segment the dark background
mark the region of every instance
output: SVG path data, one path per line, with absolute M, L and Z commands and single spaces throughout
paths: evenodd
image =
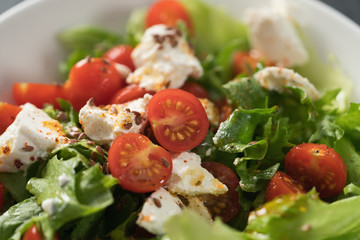
M 344 14 L 359 24 L 360 24 L 360 1 L 358 0 L 320 0 L 323 2 L 331 6 Z M 22 1 L 23 0 L 0 0 L 0 13 L 4 12 L 6 10 L 16 4 Z

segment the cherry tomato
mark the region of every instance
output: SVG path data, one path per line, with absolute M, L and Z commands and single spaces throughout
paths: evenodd
M 11 125 L 15 119 L 17 115 L 21 110 L 22 109 L 18 106 L 10 104 L 4 102 L 0 102 L 0 136 L 7 128 L 7 127 Z
M 58 98 L 64 98 L 63 89 L 62 85 L 54 84 L 28 83 L 14 83 L 13 86 L 13 96 L 15 100 L 16 104 L 21 105 L 29 102 L 33 104 L 39 108 L 43 108 L 45 103 L 53 104 L 56 108 L 60 108 L 56 100 Z
M 289 175 L 303 184 L 305 190 L 309 190 L 315 186 L 321 198 L 325 198 L 337 195 L 337 194 L 341 193 L 345 185 L 347 176 L 347 172 L 345 164 L 341 156 L 331 148 L 330 148 L 323 144 L 305 143 L 293 147 L 287 154 L 285 158 L 285 166 L 286 170 Z
M 201 165 L 211 173 L 217 179 L 228 187 L 228 191 L 224 194 L 216 196 L 212 195 L 207 195 L 203 196 L 204 203 L 211 213 L 213 217 L 219 216 L 225 222 L 229 221 L 237 214 L 241 207 L 239 203 L 239 196 L 236 189 L 239 185 L 239 180 L 235 173 L 231 169 L 224 165 L 220 163 L 216 162 L 203 162 Z
M 5 188 L 0 182 L 0 210 L 2 209 L 4 201 L 5 189 Z
M 187 11 L 183 5 L 179 2 L 174 0 L 161 0 L 154 3 L 149 9 L 147 13 L 145 22 L 146 28 L 155 25 L 160 24 L 164 24 L 173 27 L 177 27 L 177 21 L 182 20 L 186 25 L 190 33 L 194 32 L 193 31 L 192 23 Z
M 251 55 L 249 52 L 244 52 L 238 51 L 234 53 L 233 58 L 233 70 L 235 74 L 235 75 L 245 73 L 248 75 L 251 75 L 253 70 L 255 69 L 257 64 L 260 60 L 258 56 Z
M 104 58 L 109 59 L 117 63 L 125 65 L 132 71 L 136 70 L 135 69 L 135 67 L 133 61 L 131 57 L 131 52 L 132 54 L 133 49 L 131 46 L 127 45 L 118 45 L 111 48 L 104 54 Z
M 200 85 L 196 83 L 192 82 L 186 82 L 181 88 L 181 89 L 190 93 L 199 98 L 205 98 L 210 99 L 210 97 L 206 89 Z
M 266 191 L 266 201 L 270 201 L 276 197 L 287 194 L 301 194 L 305 193 L 305 191 L 302 185 L 298 182 L 285 173 L 281 171 L 278 171 L 269 182 Z
M 23 240 L 41 240 L 43 239 L 42 235 L 38 230 L 36 226 L 36 224 L 35 224 L 27 230 L 23 237 Z
M 178 89 L 166 89 L 161 91 L 160 91 L 153 96 L 148 105 L 148 118 L 156 138 L 160 145 L 171 151 L 178 152 L 186 151 L 192 149 L 202 142 L 206 135 L 209 127 L 209 122 L 205 111 L 198 98 L 188 92 Z
M 121 135 L 115 139 L 110 148 L 108 155 L 108 163 L 112 175 L 118 179 L 121 186 L 127 190 L 140 193 L 150 192 L 155 190 L 164 185 L 166 181 L 170 178 L 172 170 L 172 159 L 169 153 L 163 148 L 152 143 L 146 136 L 136 133 L 130 133 Z
M 147 93 L 148 93 L 152 95 L 156 93 L 153 91 L 149 91 L 135 84 L 131 84 L 119 90 L 112 98 L 110 102 L 110 104 L 121 104 L 130 101 L 140 98 L 141 98 Z
M 64 90 L 65 97 L 73 104 L 74 108 L 78 110 L 85 105 L 88 100 L 93 97 L 96 104 L 101 105 L 108 104 L 113 95 L 121 88 L 125 85 L 125 80 L 116 69 L 113 61 L 100 58 L 92 58 L 88 57 L 76 63 L 69 73 L 69 80 L 65 83 Z

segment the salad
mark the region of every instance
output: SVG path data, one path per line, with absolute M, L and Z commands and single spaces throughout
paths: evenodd
M 0 239 L 244 239 L 248 240 L 297 239 L 359 239 L 360 169 L 360 104 L 348 102 L 349 87 L 348 80 L 338 75 L 334 69 L 327 68 L 318 61 L 300 27 L 277 7 L 247 9 L 244 20 L 238 20 L 199 0 L 159 0 L 149 7 L 134 11 L 128 20 L 126 32 L 120 35 L 94 26 L 75 26 L 59 33 L 59 42 L 70 50 L 70 55 L 58 65 L 64 81 L 58 84 L 16 83 L 11 88 L 16 104 L 0 102 Z

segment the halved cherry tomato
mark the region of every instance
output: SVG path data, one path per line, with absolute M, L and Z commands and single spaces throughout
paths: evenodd
M 0 136 L 7 128 L 7 127 L 11 125 L 15 119 L 17 115 L 21 110 L 21 109 L 19 106 L 10 104 L 4 102 L 0 102 Z
M 239 196 L 236 189 L 239 185 L 239 180 L 235 173 L 231 169 L 224 165 L 220 163 L 216 162 L 202 162 L 201 166 L 206 169 L 217 179 L 228 187 L 228 191 L 224 194 L 218 196 L 210 195 L 203 195 L 202 197 L 204 201 L 205 206 L 207 206 L 213 217 L 219 216 L 224 222 L 228 222 L 237 214 L 241 207 L 239 203 Z
M 42 240 L 43 238 L 41 234 L 38 230 L 36 226 L 36 224 L 35 224 L 27 230 L 23 237 L 23 240 Z
M 140 193 L 150 192 L 155 190 L 164 185 L 166 181 L 170 178 L 172 170 L 172 159 L 169 153 L 163 148 L 152 143 L 146 136 L 136 133 L 130 133 L 121 135 L 115 139 L 110 148 L 108 155 L 108 163 L 112 175 L 118 179 L 121 186 L 127 190 Z
M 64 86 L 64 93 L 66 98 L 73 104 L 74 108 L 78 110 L 85 105 L 88 100 L 93 97 L 96 104 L 101 105 L 108 104 L 113 95 L 121 88 L 125 85 L 125 80 L 116 69 L 113 61 L 100 58 L 93 58 L 87 57 L 74 65 L 69 74 L 69 79 Z
M 60 108 L 56 100 L 58 98 L 62 98 L 64 97 L 63 93 L 63 89 L 62 85 L 54 84 L 29 83 L 14 83 L 13 86 L 13 96 L 15 100 L 16 104 L 21 105 L 29 102 L 33 104 L 39 108 L 43 108 L 44 104 L 47 103 L 53 104 L 56 108 Z
M 146 20 L 145 24 L 147 28 L 154 25 L 160 24 L 164 24 L 172 27 L 176 27 L 177 21 L 182 20 L 186 25 L 190 33 L 193 33 L 192 23 L 187 11 L 183 5 L 179 1 L 171 0 L 161 0 L 154 3 L 149 9 L 146 16 Z
M 156 93 L 153 91 L 149 91 L 135 84 L 131 84 L 119 90 L 112 98 L 110 102 L 110 104 L 119 104 L 134 100 L 138 98 L 142 98 L 146 93 L 148 93 L 152 95 Z
M 298 182 L 285 173 L 281 171 L 277 171 L 273 177 L 270 181 L 267 186 L 266 193 L 266 201 L 270 201 L 276 197 L 287 194 L 301 194 L 305 193 L 305 191 L 302 185 Z
M 0 210 L 2 209 L 4 201 L 5 189 L 5 188 L 0 182 Z
M 238 51 L 233 54 L 233 70 L 235 74 L 235 75 L 245 73 L 248 75 L 252 74 L 252 69 L 253 71 L 256 67 L 257 63 L 261 62 L 260 61 L 260 58 L 257 56 L 248 52 L 244 52 Z
M 322 198 L 334 196 L 341 193 L 346 183 L 347 173 L 345 164 L 341 156 L 331 148 L 327 147 L 325 144 L 305 143 L 293 147 L 287 154 L 285 158 L 285 166 L 286 170 L 289 175 L 303 184 L 305 190 L 309 190 L 314 187 L 316 188 Z
M 188 92 L 178 89 L 167 89 L 160 91 L 153 96 L 148 105 L 148 118 L 156 138 L 160 145 L 171 151 L 180 152 L 189 150 L 200 144 L 206 136 L 209 126 L 209 122 L 205 111 L 198 98 Z
M 210 99 L 209 95 L 206 89 L 200 85 L 196 83 L 192 82 L 186 82 L 181 88 L 181 89 L 190 93 L 199 98 L 205 98 Z
M 133 49 L 131 46 L 127 45 L 118 45 L 111 48 L 104 54 L 104 58 L 109 59 L 117 63 L 125 65 L 132 71 L 136 70 L 135 69 L 135 67 L 133 61 L 131 57 L 131 52 L 132 54 Z

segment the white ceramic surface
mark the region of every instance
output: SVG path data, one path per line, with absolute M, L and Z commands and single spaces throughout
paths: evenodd
M 60 77 L 57 68 L 59 61 L 65 57 L 65 53 L 56 40 L 57 33 L 70 26 L 80 24 L 93 24 L 120 33 L 124 30 L 125 23 L 132 9 L 150 5 L 151 0 L 134 0 L 130 1 L 120 0 L 27 0 L 0 15 L 0 101 L 11 101 L 11 83 L 17 81 L 40 82 L 48 82 L 55 81 Z M 337 57 L 344 72 L 354 82 L 352 100 L 360 102 L 360 73 L 358 67 L 360 52 L 360 28 L 349 19 L 322 3 L 315 0 L 287 0 L 291 5 L 291 13 L 300 23 L 315 46 L 317 53 L 325 60 L 330 52 Z M 209 0 L 207 1 L 224 8 L 232 14 L 241 17 L 244 9 L 251 6 L 263 6 L 269 4 L 269 0 Z

